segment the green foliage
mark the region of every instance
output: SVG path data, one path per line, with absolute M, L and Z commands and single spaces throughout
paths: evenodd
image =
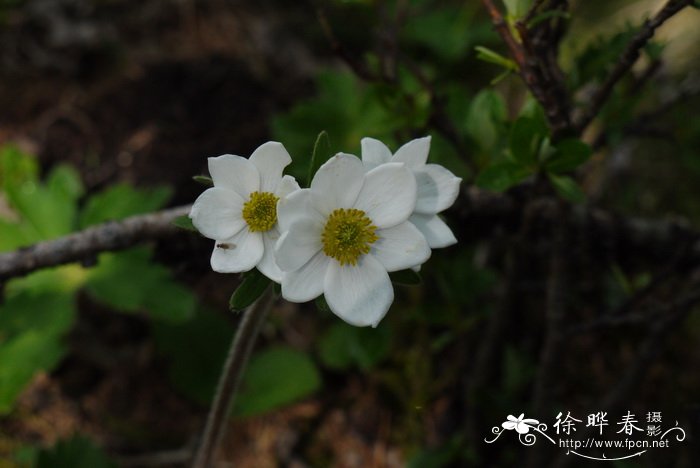
M 207 187 L 212 187 L 214 184 L 212 178 L 208 176 L 202 175 L 196 175 L 192 177 L 194 181 L 203 185 Z
M 272 281 L 257 270 L 257 268 L 245 273 L 241 283 L 232 295 L 229 302 L 230 311 L 242 311 L 254 303 L 265 291 L 270 285 Z
M 177 227 L 189 231 L 194 232 L 198 232 L 194 226 L 190 217 L 186 215 L 178 217 L 174 219 L 172 223 Z
M 486 89 L 479 92 L 470 102 L 465 120 L 465 127 L 467 132 L 470 136 L 489 157 L 498 151 L 502 146 L 503 142 L 502 134 L 505 132 L 507 115 L 506 106 L 502 96 L 497 92 L 491 89 Z M 461 96 L 462 99 L 466 99 L 466 96 Z
M 173 280 L 170 272 L 167 268 L 152 261 L 150 248 L 135 248 L 119 253 L 104 253 L 99 256 L 98 266 L 91 270 L 85 285 L 88 292 L 93 298 L 118 310 L 129 312 L 143 311 L 156 320 L 179 322 L 189 319 L 194 314 L 195 302 L 194 295 L 186 288 Z
M 38 371 L 51 371 L 66 354 L 64 339 L 73 326 L 76 318 L 75 295 L 82 287 L 96 300 L 123 312 L 144 312 L 152 319 L 170 322 L 184 321 L 193 316 L 195 297 L 189 290 L 173 280 L 169 270 L 153 261 L 150 248 L 139 248 L 123 252 L 101 254 L 95 267 L 87 270 L 75 264 L 42 270 L 8 282 L 5 288 L 5 301 L 0 308 L 0 414 L 10 412 L 18 395 Z M 166 202 L 170 189 L 138 190 L 125 185 L 111 187 L 87 199 L 82 210 L 78 201 L 84 196 L 84 188 L 75 170 L 66 166 L 57 166 L 41 181 L 36 160 L 13 146 L 0 147 L 0 197 L 7 201 L 9 213 L 0 215 L 0 251 L 9 250 L 70 233 L 77 228 L 158 209 Z
M 562 198 L 574 203 L 580 203 L 585 201 L 585 194 L 575 180 L 568 176 L 562 175 L 558 175 L 551 173 L 547 173 L 550 181 L 557 192 Z
M 241 389 L 234 406 L 234 415 L 241 417 L 245 417 L 269 411 L 289 404 L 310 395 L 320 387 L 321 379 L 317 369 L 307 354 L 287 347 L 277 346 L 260 352 L 253 356 L 244 375 Z
M 60 441 L 51 449 L 41 450 L 38 454 L 35 468 L 116 468 L 116 464 L 109 460 L 105 454 L 90 440 L 78 435 L 74 435 L 71 439 Z
M 569 172 L 574 170 L 587 161 L 590 157 L 592 153 L 590 146 L 577 139 L 566 139 L 558 142 L 555 146 L 555 151 L 545 163 L 545 169 L 550 172 L 557 173 Z
M 324 130 L 319 133 L 315 142 L 313 149 L 306 181 L 306 187 L 310 186 L 313 177 L 320 167 L 332 156 L 330 140 L 329 141 L 328 133 Z
M 391 346 L 392 333 L 388 323 L 382 322 L 377 328 L 362 328 L 354 327 L 342 322 L 336 322 L 328 328 L 318 341 L 317 348 L 321 361 L 326 367 L 336 370 L 346 370 L 355 367 L 366 370 L 378 364 L 387 356 Z

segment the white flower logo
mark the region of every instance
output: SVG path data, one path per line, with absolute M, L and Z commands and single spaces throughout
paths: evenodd
M 540 421 L 533 419 L 524 419 L 524 413 L 522 413 L 516 418 L 512 415 L 507 415 L 507 421 L 502 423 L 502 427 L 507 430 L 511 430 L 515 429 L 519 434 L 527 434 L 531 428 L 536 428 Z
M 257 267 L 264 275 L 277 282 L 281 281 L 282 273 L 275 263 L 273 255 L 274 245 L 279 237 L 276 206 L 279 199 L 298 189 L 299 186 L 292 176 L 282 176 L 283 169 L 291 162 L 291 157 L 280 142 L 267 142 L 256 149 L 249 159 L 229 154 L 208 159 L 209 170 L 215 187 L 206 190 L 196 200 L 189 215 L 194 225 L 203 236 L 216 240 L 210 266 L 217 272 L 232 273 L 247 271 Z
M 282 233 L 275 249 L 277 263 L 284 273 L 282 280 L 282 294 L 285 299 L 295 302 L 306 302 L 323 294 L 331 310 L 348 323 L 358 326 L 376 326 L 389 309 L 394 297 L 393 289 L 388 273 L 420 265 L 430 257 L 430 249 L 424 237 L 413 224 L 407 221 L 416 206 L 416 179 L 403 163 L 387 163 L 367 171 L 358 157 L 341 153 L 330 159 L 316 173 L 309 189 L 299 190 L 280 200 L 278 207 L 279 225 Z
M 450 207 L 458 196 L 461 179 L 442 166 L 435 164 L 426 164 L 430 147 L 431 136 L 410 141 L 397 150 L 393 155 L 386 145 L 380 141 L 372 138 L 363 138 L 361 142 L 363 163 L 367 169 L 372 169 L 380 165 L 390 162 L 403 162 L 414 174 L 417 184 L 417 198 L 414 212 L 410 216 L 409 221 L 415 225 L 425 237 L 431 248 L 441 248 L 455 244 L 457 240 L 450 229 L 437 214 Z

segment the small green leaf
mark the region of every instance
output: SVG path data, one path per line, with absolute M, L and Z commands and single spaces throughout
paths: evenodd
M 570 177 L 562 175 L 558 175 L 551 173 L 547 173 L 548 177 L 558 194 L 563 198 L 574 203 L 580 203 L 585 201 L 586 196 L 575 180 Z
M 503 161 L 491 165 L 482 171 L 477 178 L 476 183 L 479 187 L 499 192 L 504 191 L 522 181 L 533 173 L 532 169 L 524 167 L 510 161 Z
M 535 166 L 538 159 L 539 148 L 541 141 L 546 135 L 542 133 L 541 124 L 533 117 L 522 116 L 517 119 L 512 126 L 509 133 L 509 144 L 510 154 L 515 162 L 522 166 Z
M 114 468 L 117 466 L 108 459 L 106 455 L 90 440 L 81 436 L 75 435 L 71 439 L 58 442 L 55 446 L 50 449 L 40 451 L 37 458 L 36 468 Z
M 478 93 L 471 102 L 466 118 L 465 126 L 467 131 L 472 138 L 478 142 L 482 149 L 490 149 L 496 144 L 507 117 L 507 111 L 505 103 L 501 95 L 497 92 L 489 88 Z
M 272 281 L 256 269 L 254 269 L 244 275 L 243 280 L 231 297 L 229 303 L 230 311 L 242 311 L 254 303 L 265 291 Z
M 320 312 L 327 313 L 332 313 L 332 312 L 330 308 L 323 295 L 317 297 L 314 302 L 317 308 Z
M 151 212 L 163 207 L 171 195 L 172 190 L 166 187 L 160 187 L 149 189 L 137 189 L 125 184 L 119 184 L 110 187 L 101 192 L 96 194 L 89 198 L 80 216 L 80 224 L 82 228 L 110 220 L 122 219 L 133 215 Z
M 555 147 L 556 151 L 545 164 L 545 169 L 550 172 L 561 173 L 574 170 L 589 159 L 592 153 L 590 146 L 583 142 L 577 139 L 565 139 L 557 143 Z
M 240 392 L 235 402 L 234 415 L 244 417 L 262 413 L 287 405 L 310 395 L 320 387 L 321 381 L 319 373 L 313 362 L 307 354 L 288 347 L 279 346 L 262 351 L 253 356 L 244 375 Z
M 521 17 L 525 15 L 528 11 L 531 6 L 533 0 L 503 0 L 506 10 L 508 16 L 516 19 Z
M 510 59 L 503 56 L 492 50 L 482 46 L 476 46 L 475 49 L 477 53 L 477 59 L 498 65 L 508 70 L 514 71 L 518 71 L 518 66 L 516 62 Z
M 327 132 L 323 129 L 318 135 L 315 141 L 309 165 L 307 177 L 307 186 L 309 186 L 315 174 L 323 163 L 329 159 L 331 155 L 331 149 L 329 137 Z
M 390 278 L 392 282 L 396 284 L 412 286 L 421 284 L 422 280 L 421 276 L 415 271 L 411 269 L 407 269 L 390 273 Z
M 213 187 L 214 185 L 212 178 L 208 176 L 202 175 L 196 175 L 191 178 L 196 182 L 199 183 L 208 187 Z
M 189 231 L 198 232 L 198 230 L 194 226 L 190 217 L 186 215 L 183 215 L 176 218 L 172 221 L 172 224 L 179 228 Z

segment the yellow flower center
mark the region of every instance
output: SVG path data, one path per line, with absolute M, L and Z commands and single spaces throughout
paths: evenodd
M 243 205 L 242 216 L 248 225 L 251 232 L 263 232 L 268 231 L 273 228 L 277 220 L 277 213 L 276 208 L 279 198 L 272 193 L 268 192 L 256 192 L 250 193 L 250 199 Z
M 342 265 L 348 264 L 356 265 L 359 258 L 370 251 L 370 246 L 379 238 L 375 233 L 376 227 L 366 215 L 364 211 L 356 209 L 336 209 L 329 215 L 322 234 L 323 251 L 326 255 L 335 259 Z

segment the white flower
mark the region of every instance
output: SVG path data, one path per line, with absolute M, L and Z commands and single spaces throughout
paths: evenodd
M 430 250 L 425 239 L 413 224 L 407 221 L 416 204 L 416 182 L 410 171 L 401 163 L 390 163 L 366 172 L 361 161 L 356 156 L 339 153 L 323 165 L 315 175 L 310 188 L 296 191 L 278 203 L 278 212 L 281 234 L 275 250 L 278 265 L 285 272 L 282 281 L 282 294 L 285 299 L 295 302 L 307 302 L 323 294 L 331 310 L 348 323 L 358 326 L 377 325 L 387 312 L 395 296 L 388 273 L 419 265 L 429 258 Z
M 256 266 L 265 276 L 277 282 L 281 281 L 282 273 L 275 263 L 273 252 L 275 243 L 279 237 L 276 208 L 278 200 L 300 187 L 292 176 L 282 176 L 283 169 L 291 162 L 291 157 L 280 142 L 267 142 L 256 149 L 249 159 L 229 154 L 207 159 L 214 187 L 208 189 L 197 198 L 189 214 L 193 224 L 203 236 L 216 240 L 211 260 L 213 270 L 224 273 L 236 273 L 250 270 Z
M 530 427 L 536 427 L 539 423 L 539 421 L 534 419 L 524 419 L 524 413 L 517 418 L 512 415 L 507 415 L 507 421 L 502 423 L 502 427 L 507 430 L 511 430 L 515 429 L 519 434 L 528 434 Z
M 457 241 L 451 230 L 437 214 L 451 206 L 458 196 L 461 179 L 442 166 L 435 164 L 426 164 L 430 147 L 431 136 L 411 140 L 396 151 L 394 155 L 381 141 L 371 138 L 365 138 L 361 139 L 363 164 L 370 170 L 382 164 L 390 162 L 403 162 L 414 174 L 417 184 L 417 198 L 415 210 L 409 219 L 423 234 L 431 248 L 440 248 L 454 245 Z

